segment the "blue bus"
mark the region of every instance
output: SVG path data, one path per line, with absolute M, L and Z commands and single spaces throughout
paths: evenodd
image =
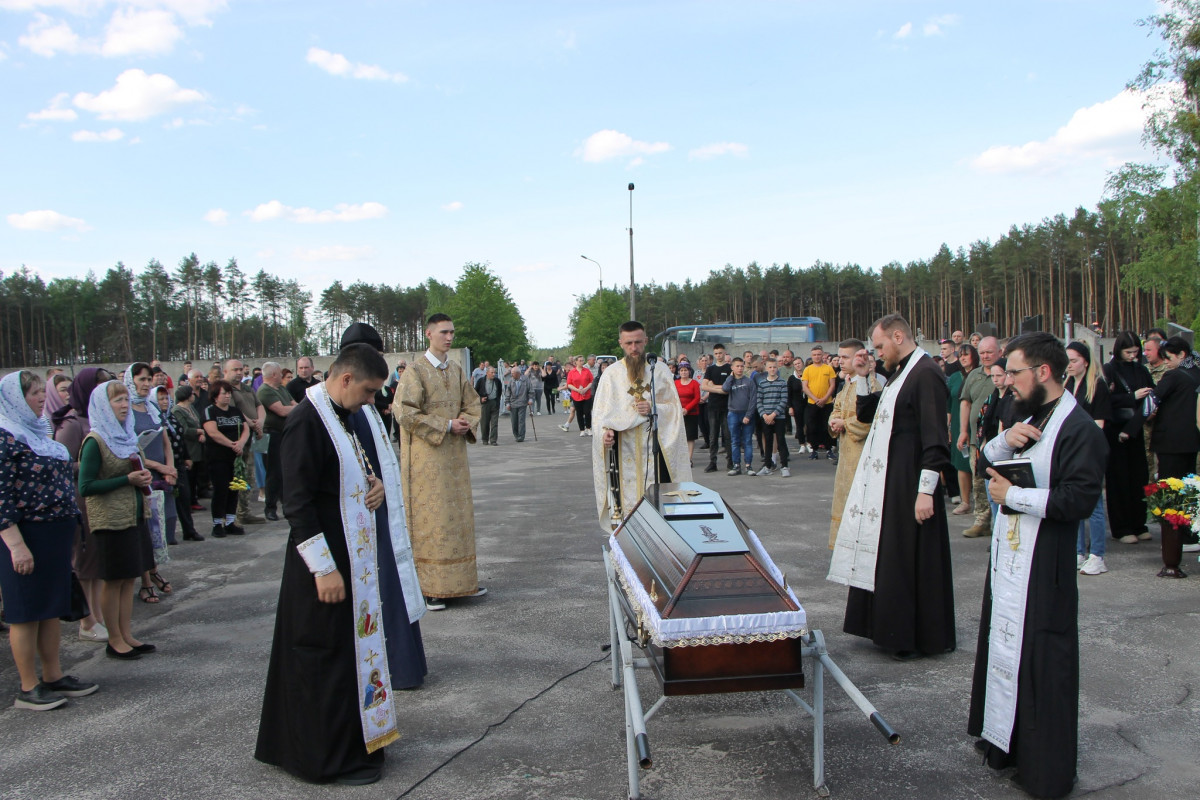
M 828 341 L 828 327 L 819 317 L 786 317 L 777 318 L 765 323 L 747 323 L 741 324 L 723 323 L 672 327 L 656 336 L 651 349 L 660 353 L 666 358 L 677 356 L 681 351 L 708 350 L 717 342 L 727 345 L 769 344 L 782 345 Z

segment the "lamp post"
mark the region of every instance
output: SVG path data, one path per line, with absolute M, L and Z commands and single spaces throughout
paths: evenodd
M 630 308 L 630 320 L 636 319 L 635 304 L 634 252 L 633 247 L 632 206 L 633 193 L 635 186 L 632 182 L 628 184 L 630 211 L 629 235 L 630 241 L 630 294 L 629 298 Z
M 598 268 L 600 274 L 599 277 L 599 289 L 597 297 L 600 298 L 602 295 L 602 269 L 600 263 L 584 255 L 580 255 L 581 259 L 587 260 L 595 264 Z

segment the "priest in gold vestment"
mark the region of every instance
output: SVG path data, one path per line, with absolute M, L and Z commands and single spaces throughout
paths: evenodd
M 424 356 L 413 360 L 398 384 L 397 395 L 401 433 L 402 480 L 408 525 L 419 579 L 430 610 L 442 610 L 446 598 L 473 597 L 487 593 L 478 583 L 473 507 L 467 445 L 475 442 L 481 411 L 479 399 L 460 365 L 447 359 L 454 335 L 454 324 L 447 314 L 432 314 L 425 330 L 430 344 Z
M 832 503 L 829 549 L 834 547 L 844 508 L 863 449 L 863 443 L 870 430 L 870 424 L 859 421 L 857 417 L 857 380 L 864 380 L 849 370 L 849 375 L 841 392 L 836 396 L 828 425 L 837 447 L 838 459 Z M 860 340 L 853 339 L 840 343 L 839 348 L 840 361 L 844 365 L 850 364 L 855 354 L 865 346 Z M 870 381 L 869 392 L 881 391 L 882 387 L 876 374 L 872 373 L 865 379 Z
M 592 413 L 593 427 L 603 431 L 603 435 L 593 439 L 593 478 L 598 512 L 602 526 L 607 530 L 629 513 L 656 478 L 650 438 L 650 414 L 651 368 L 646 362 L 645 350 L 647 339 L 643 326 L 634 320 L 621 325 L 619 341 L 625 357 L 602 372 L 595 396 Z M 653 392 L 658 414 L 658 434 L 662 458 L 659 478 L 662 483 L 692 481 L 692 476 L 684 428 L 682 407 L 671 373 L 664 363 L 654 367 Z M 619 478 L 619 497 L 614 496 L 609 484 L 609 450 L 617 447 Z

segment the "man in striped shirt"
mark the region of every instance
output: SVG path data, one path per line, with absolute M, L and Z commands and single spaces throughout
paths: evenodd
M 757 376 L 757 393 L 756 404 L 762 432 L 763 466 L 758 474 L 763 477 L 774 471 L 773 450 L 777 447 L 779 455 L 779 464 L 782 477 L 791 477 L 788 465 L 788 450 L 786 440 L 786 426 L 788 399 L 787 383 L 779 377 L 779 369 L 777 360 L 769 357 L 766 362 L 766 373 Z

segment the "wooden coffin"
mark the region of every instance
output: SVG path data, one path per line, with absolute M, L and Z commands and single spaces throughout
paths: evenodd
M 722 616 L 730 639 L 748 638 L 752 640 L 681 646 L 648 638 L 645 649 L 666 695 L 677 695 L 798 688 L 805 685 L 801 665 L 802 642 L 798 637 L 764 641 L 763 636 L 739 637 L 736 620 L 728 617 L 802 611 L 782 584 L 770 574 L 748 543 L 748 528 L 715 491 L 694 483 L 662 484 L 656 504 L 652 488 L 613 535 L 644 593 L 641 602 L 648 600 L 663 621 Z M 626 611 L 634 625 L 638 624 L 637 604 L 626 599 Z M 723 638 L 718 634 L 696 638 L 710 640 Z

